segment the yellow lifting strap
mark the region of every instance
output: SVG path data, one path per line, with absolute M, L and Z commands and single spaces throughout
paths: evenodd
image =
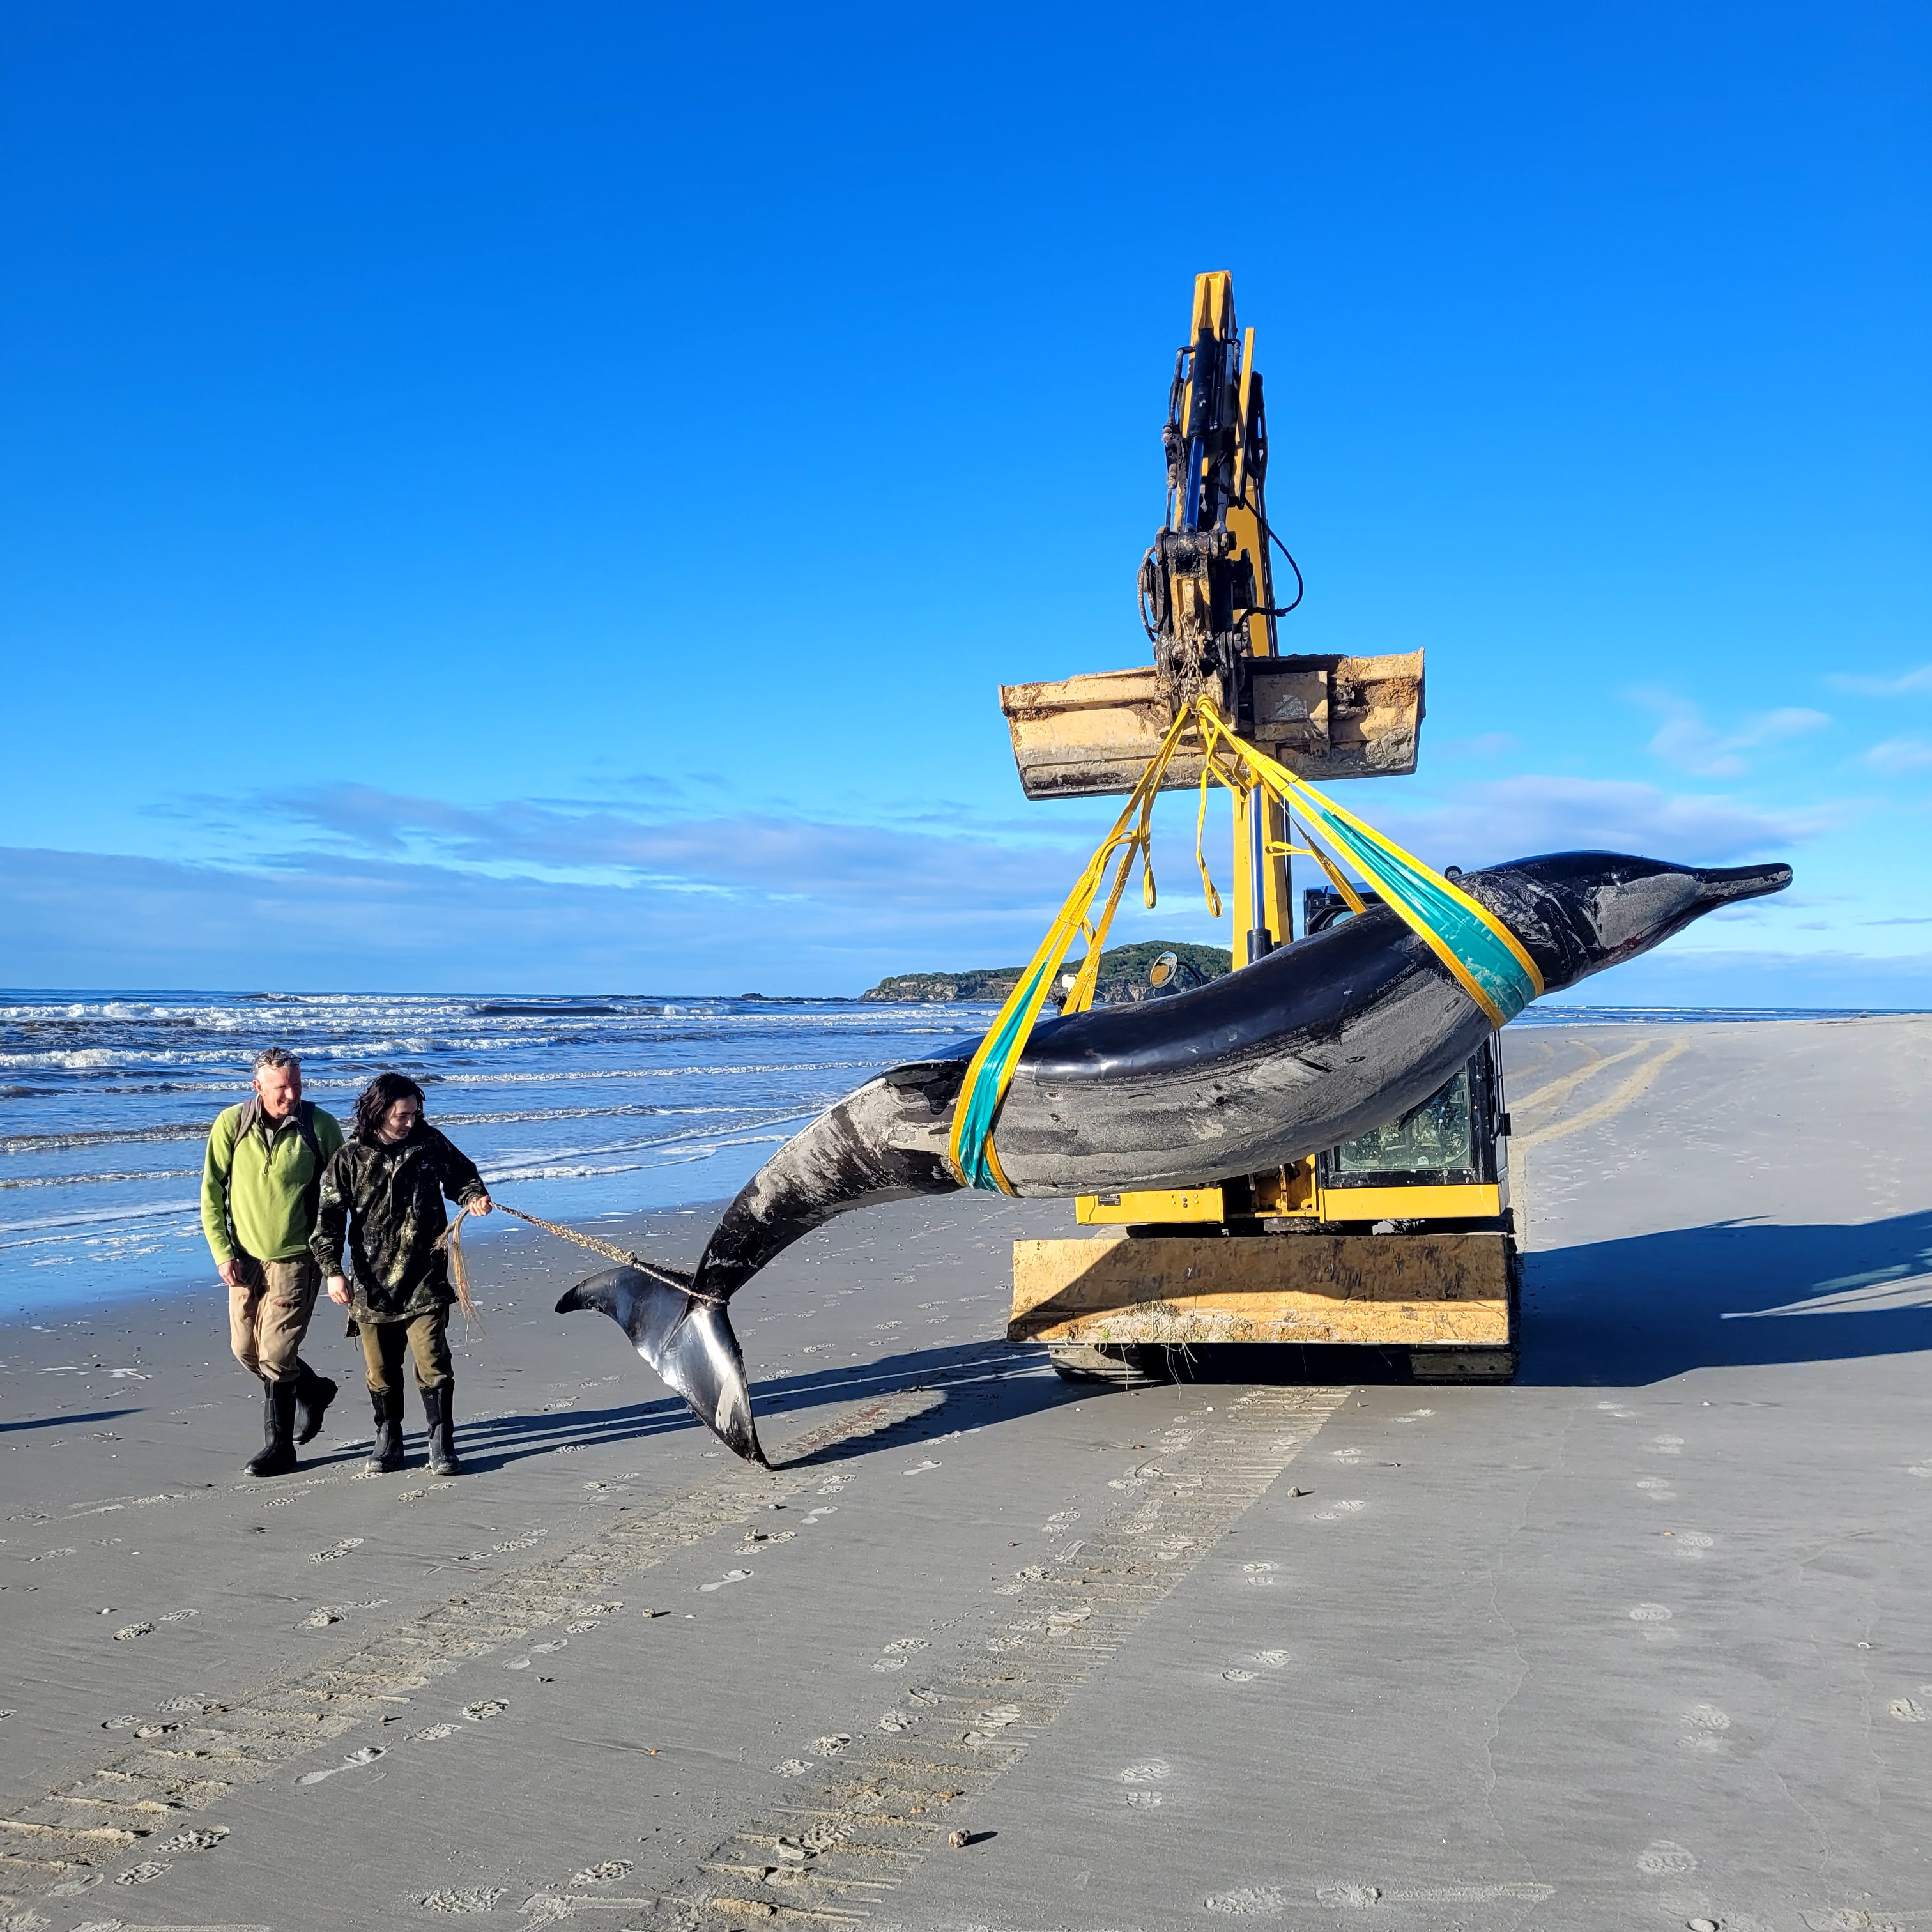
M 1061 1009 L 1064 1015 L 1084 1011 L 1094 997 L 1105 938 L 1137 856 L 1142 865 L 1144 902 L 1151 909 L 1156 899 L 1150 856 L 1152 804 L 1188 725 L 1195 725 L 1204 751 L 1196 853 L 1210 913 L 1218 917 L 1220 902 L 1202 850 L 1208 785 L 1215 782 L 1250 797 L 1256 790 L 1280 805 L 1307 842 L 1268 848 L 1312 856 L 1354 912 L 1366 905 L 1339 862 L 1352 862 L 1389 906 L 1420 936 L 1496 1027 L 1500 1028 L 1544 990 L 1541 975 L 1529 954 L 1497 917 L 1462 890 L 1238 736 L 1204 697 L 1180 710 L 1112 828 L 1088 865 L 976 1051 L 964 1075 L 949 1145 L 949 1161 L 963 1185 L 1012 1194 L 994 1146 L 993 1126 L 1022 1053 L 1075 937 L 1084 937 L 1088 952 Z M 1088 918 L 1112 860 L 1116 861 L 1112 885 L 1098 921 Z

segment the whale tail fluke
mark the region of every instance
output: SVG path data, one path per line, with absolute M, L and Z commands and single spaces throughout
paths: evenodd
M 689 1292 L 690 1276 L 669 1269 L 617 1267 L 590 1278 L 568 1290 L 556 1304 L 559 1313 L 590 1310 L 604 1312 L 618 1323 L 641 1356 L 667 1384 L 686 1399 L 694 1413 L 734 1453 L 748 1461 L 770 1467 L 758 1438 L 740 1350 L 724 1304 Z

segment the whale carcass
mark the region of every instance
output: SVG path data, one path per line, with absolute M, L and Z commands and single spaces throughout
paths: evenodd
M 1490 1022 L 1426 945 L 1392 910 L 1376 908 L 1194 991 L 1156 1002 L 1098 1009 L 1037 1024 L 1018 1063 L 996 1124 L 999 1161 L 1013 1192 L 1023 1198 L 1191 1186 L 1282 1166 L 1401 1116 L 1439 1088 L 1480 1045 Z M 846 1095 L 781 1148 L 731 1202 L 692 1274 L 650 1265 L 612 1268 L 572 1288 L 557 1310 L 597 1309 L 615 1318 L 644 1357 L 736 1454 L 762 1462 L 740 1352 L 726 1310 L 730 1297 L 785 1247 L 841 1213 L 916 1194 L 944 1195 L 962 1186 L 946 1156 L 952 1115 L 973 1049 L 891 1069 Z M 1792 874 L 1783 864 L 1705 870 L 1618 854 L 1581 852 L 1549 855 L 1460 874 L 1456 883 L 1504 922 L 1534 958 L 1550 992 L 1636 956 L 1718 908 L 1784 889 Z

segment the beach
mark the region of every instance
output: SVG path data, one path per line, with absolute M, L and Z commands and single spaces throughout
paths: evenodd
M 412 1396 L 408 1471 L 369 1479 L 358 1352 L 325 1312 L 308 1358 L 344 1390 L 296 1475 L 250 1481 L 260 1402 L 226 1353 L 224 1304 L 214 1287 L 42 1306 L 0 1328 L 0 1592 L 9 1641 L 0 1677 L 0 1926 L 317 1928 L 579 1922 L 598 1928 L 797 1924 L 1092 1932 L 1249 1920 L 1282 1926 L 1879 1928 L 1932 1910 L 1931 1431 L 1924 1397 L 1932 1332 L 1932 1017 L 1685 1022 L 1661 1015 L 1616 1025 L 1550 1017 L 1504 1036 L 1526 1260 L 1521 1376 L 1511 1388 L 1415 1387 L 1368 1353 L 1311 1360 L 1306 1381 L 1223 1364 L 1230 1377 L 1115 1391 L 1066 1383 L 1004 1337 L 1014 1238 L 1072 1232 L 1068 1205 L 964 1195 L 846 1216 L 785 1254 L 733 1304 L 772 1472 L 735 1463 L 598 1316 L 554 1315 L 556 1295 L 598 1264 L 532 1231 L 492 1231 L 473 1258 L 484 1332 L 457 1340 L 458 1479 L 430 1478 Z M 625 1214 L 601 1193 L 578 1216 L 604 1238 L 688 1265 L 717 1210 L 685 1198 Z M 796 1105 L 863 1074 L 800 1076 Z

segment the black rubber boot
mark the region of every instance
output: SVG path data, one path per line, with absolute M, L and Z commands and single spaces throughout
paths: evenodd
M 421 1392 L 428 1424 L 428 1444 L 430 1473 L 440 1476 L 454 1476 L 462 1472 L 454 1446 L 452 1407 L 453 1382 L 434 1387 L 423 1387 Z
M 370 1390 L 375 1426 L 375 1438 L 366 1467 L 371 1473 L 388 1474 L 400 1470 L 404 1466 L 401 1398 L 399 1392 Z
M 248 1474 L 264 1478 L 292 1472 L 298 1466 L 292 1441 L 296 1390 L 293 1382 L 265 1382 L 265 1443 L 262 1450 L 246 1465 Z
M 297 1361 L 296 1443 L 307 1444 L 320 1432 L 327 1408 L 338 1393 L 338 1384 L 333 1381 L 316 1374 L 306 1364 Z

